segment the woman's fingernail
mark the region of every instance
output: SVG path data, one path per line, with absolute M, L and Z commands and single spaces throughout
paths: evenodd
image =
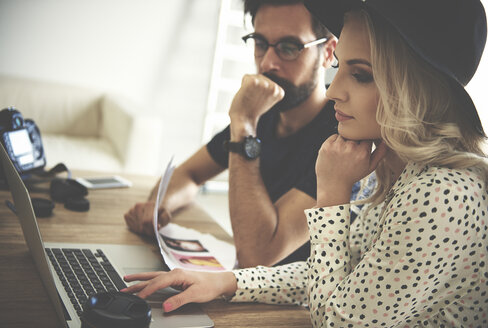
M 120 290 L 120 292 L 124 292 L 128 289 L 126 288 L 124 288 Z
M 170 312 L 172 309 L 172 305 L 169 303 L 163 303 L 163 306 L 164 312 Z

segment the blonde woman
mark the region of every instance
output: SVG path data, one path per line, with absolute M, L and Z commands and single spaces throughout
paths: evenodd
M 317 182 L 317 206 L 306 211 L 312 248 L 308 261 L 272 268 L 261 267 L 216 274 L 199 273 L 177 270 L 167 273 L 146 273 L 127 276 L 126 281 L 144 280 L 126 290 L 145 297 L 160 288 L 175 286 L 185 291 L 164 302 L 164 311 L 170 311 L 188 302 L 205 302 L 223 294 L 236 302 L 294 303 L 309 306 L 313 326 L 319 327 L 396 327 L 400 326 L 455 327 L 488 327 L 488 194 L 487 190 L 488 168 L 481 147 L 485 137 L 476 109 L 464 87 L 476 70 L 486 41 L 486 15 L 479 0 L 309 0 L 305 5 L 340 39 L 335 52 L 339 69 L 326 95 L 335 102 L 336 117 L 339 121 L 338 132 L 323 143 L 316 164 Z M 374 172 L 378 175 L 378 188 L 354 223 L 350 226 L 348 192 L 353 184 Z

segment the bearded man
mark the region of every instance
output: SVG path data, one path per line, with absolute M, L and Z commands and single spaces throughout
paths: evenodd
M 333 62 L 336 39 L 327 29 L 312 17 L 301 1 L 259 0 L 245 0 L 245 12 L 251 15 L 255 31 L 242 39 L 253 47 L 257 74 L 244 75 L 240 89 L 234 97 L 229 111 L 230 125 L 183 163 L 175 169 L 165 197 L 159 209 L 159 225 L 166 225 L 170 219 L 170 213 L 190 203 L 203 183 L 225 170 L 229 169 L 229 208 L 239 267 L 266 266 L 303 260 L 309 256 L 308 230 L 304 210 L 315 206 L 316 190 L 315 161 L 321 144 L 332 134 L 336 133 L 337 122 L 335 118 L 334 103 L 326 98 L 325 71 Z M 138 233 L 153 234 L 152 216 L 157 190 L 157 183 L 147 202 L 134 205 L 124 216 L 130 229 Z

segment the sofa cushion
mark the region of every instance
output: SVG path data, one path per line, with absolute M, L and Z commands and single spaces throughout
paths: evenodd
M 100 137 L 101 113 L 101 104 L 102 94 L 88 89 L 50 82 L 6 76 L 0 76 L 0 109 L 12 106 L 17 108 L 22 114 L 24 118 L 32 118 L 43 132 L 60 134 L 74 136 L 85 136 Z
M 47 163 L 46 167 L 52 167 L 58 163 L 64 163 L 70 169 L 88 170 L 114 172 L 119 172 L 123 171 L 123 163 L 119 160 L 114 148 L 107 139 L 88 137 L 79 137 L 63 136 L 56 134 L 43 133 L 42 138 L 44 146 Z
M 162 122 L 158 117 L 146 116 L 143 109 L 139 107 L 123 96 L 95 91 L 81 87 L 19 77 L 0 76 L 0 107 L 14 106 L 27 118 L 33 119 L 39 126 L 46 154 L 47 169 L 62 161 L 71 169 L 75 169 L 146 174 L 160 174 L 160 152 L 162 148 Z

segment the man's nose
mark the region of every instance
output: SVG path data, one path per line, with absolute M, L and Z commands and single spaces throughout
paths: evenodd
M 270 46 L 265 53 L 261 58 L 257 58 L 259 65 L 260 72 L 266 72 L 275 71 L 279 69 L 279 66 L 281 62 L 281 60 L 276 52 L 275 48 Z

